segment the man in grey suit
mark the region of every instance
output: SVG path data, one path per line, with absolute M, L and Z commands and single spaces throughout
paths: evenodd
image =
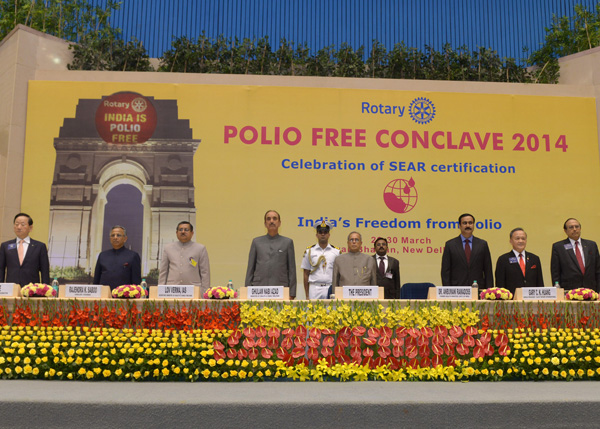
M 384 299 L 400 299 L 400 282 L 399 261 L 395 258 L 391 257 L 387 255 L 388 249 L 388 242 L 386 238 L 378 237 L 375 242 L 375 248 L 376 254 L 372 256 L 374 257 L 378 268 L 377 273 L 377 285 L 384 288 Z
M 294 299 L 296 295 L 296 271 L 294 247 L 293 241 L 289 238 L 279 235 L 278 231 L 281 224 L 280 216 L 278 212 L 274 210 L 268 210 L 264 216 L 264 224 L 267 229 L 267 235 L 261 236 L 254 239 L 251 245 L 245 282 L 245 286 L 284 286 L 289 288 L 290 300 Z
M 597 292 L 600 286 L 600 258 L 597 244 L 593 241 L 580 238 L 581 232 L 581 225 L 577 219 L 571 218 L 564 222 L 563 228 L 566 235 L 567 239 L 554 243 L 552 247 L 551 266 L 551 273 L 553 285 L 558 282 L 561 287 L 567 290 L 583 287 L 592 289 Z
M 442 265 L 441 269 L 442 285 L 447 286 L 471 286 L 475 280 L 480 289 L 484 289 L 493 287 L 493 276 L 491 256 L 488 245 L 486 241 L 473 236 L 475 225 L 475 220 L 473 215 L 466 213 L 460 216 L 458 220 L 458 224 L 461 234 L 457 237 L 446 242 L 442 258 Z
M 210 270 L 208 253 L 205 246 L 199 243 L 191 241 L 194 234 L 193 226 L 190 222 L 182 221 L 176 227 L 177 242 L 170 243 L 164 246 L 160 267 L 158 285 L 188 285 L 192 284 L 200 287 L 201 295 L 210 287 Z

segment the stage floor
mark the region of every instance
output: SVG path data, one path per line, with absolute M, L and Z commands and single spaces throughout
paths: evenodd
M 220 383 L 94 382 L 3 380 L 0 384 L 0 427 L 86 428 L 105 427 L 232 427 L 325 427 L 332 428 L 363 427 L 367 428 L 388 427 L 526 427 L 563 428 L 598 427 L 600 415 L 600 385 L 596 382 L 412 382 L 397 383 L 375 382 L 270 382 L 258 383 L 246 382 Z

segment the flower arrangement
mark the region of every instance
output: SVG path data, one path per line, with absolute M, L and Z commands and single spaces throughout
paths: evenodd
M 591 289 L 587 288 L 576 288 L 578 289 L 568 290 L 564 297 L 568 300 L 587 301 L 593 301 L 597 300 L 599 295 Z
M 36 284 L 31 283 L 21 288 L 21 293 L 23 297 L 56 297 L 56 291 L 50 286 L 46 284 L 40 284 L 36 283 Z
M 480 299 L 485 300 L 510 300 L 513 298 L 513 294 L 508 290 L 504 288 L 488 288 L 480 293 Z
M 112 297 L 115 298 L 134 299 L 146 297 L 147 291 L 139 285 L 135 285 L 123 285 L 119 286 L 112 290 Z
M 132 381 L 252 381 L 284 379 L 298 381 L 402 381 L 437 380 L 441 381 L 556 380 L 600 380 L 600 358 L 596 349 L 600 341 L 600 331 L 587 329 L 518 329 L 485 331 L 466 326 L 447 329 L 383 329 L 356 327 L 338 331 L 306 329 L 190 330 L 163 330 L 75 327 L 1 326 L 0 339 L 8 345 L 0 349 L 0 379 L 30 379 Z
M 235 291 L 226 287 L 219 286 L 213 287 L 208 289 L 203 295 L 203 299 L 222 299 L 237 298 L 239 294 Z

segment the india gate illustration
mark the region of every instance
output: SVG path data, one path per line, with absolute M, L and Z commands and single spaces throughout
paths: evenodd
M 176 240 L 175 231 L 178 222 L 186 220 L 194 224 L 196 212 L 194 198 L 193 157 L 201 140 L 193 140 L 189 120 L 178 119 L 177 100 L 158 100 L 132 92 L 121 92 L 99 99 L 80 99 L 76 109 L 75 118 L 66 118 L 55 141 L 56 161 L 51 191 L 49 233 L 49 254 L 50 266 L 92 273 L 99 251 L 110 249 L 109 232 L 112 225 L 122 225 L 127 229 L 128 240 L 125 246 L 141 254 L 143 277 L 156 271 L 161 255 L 163 244 Z

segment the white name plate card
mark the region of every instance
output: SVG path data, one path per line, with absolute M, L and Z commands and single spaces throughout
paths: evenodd
M 436 293 L 437 299 L 447 299 L 468 300 L 472 300 L 472 292 L 473 288 L 469 286 L 437 286 L 436 289 Z
M 0 296 L 7 297 L 7 296 L 11 297 L 14 296 L 14 289 L 15 284 L 13 283 L 0 283 Z
M 284 286 L 247 286 L 247 299 L 260 299 L 283 300 L 284 298 Z
M 522 300 L 557 300 L 557 287 L 532 287 L 530 288 L 522 288 Z
M 173 299 L 191 299 L 195 298 L 195 285 L 157 285 L 157 298 L 162 299 L 168 298 Z
M 69 284 L 65 286 L 65 298 L 102 298 L 102 285 L 85 285 Z
M 379 299 L 379 286 L 343 286 L 343 299 Z

